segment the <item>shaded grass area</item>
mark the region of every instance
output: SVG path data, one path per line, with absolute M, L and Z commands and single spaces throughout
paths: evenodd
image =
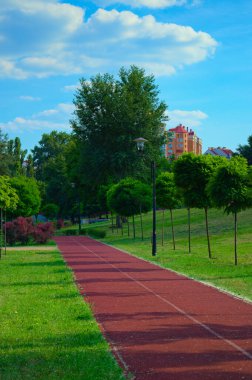
M 1 310 L 0 319 L 0 379 L 6 380 L 47 379 L 117 380 L 125 378 L 110 351 L 107 343 L 103 337 L 88 305 L 84 303 L 73 281 L 72 273 L 66 266 L 58 251 L 50 252 L 19 251 L 9 253 L 0 261 L 0 306 Z
M 102 241 L 127 251 L 133 254 L 184 274 L 196 279 L 207 282 L 242 297 L 252 300 L 252 210 L 247 210 L 238 214 L 238 266 L 234 267 L 234 221 L 232 215 L 224 215 L 222 211 L 213 209 L 209 211 L 209 225 L 212 253 L 212 259 L 208 259 L 208 254 L 205 227 L 204 211 L 196 209 L 191 210 L 191 253 L 188 253 L 188 241 L 187 210 L 184 209 L 174 210 L 174 222 L 176 245 L 176 251 L 173 250 L 170 220 L 168 210 L 165 214 L 164 241 L 162 246 L 162 211 L 158 211 L 157 216 L 157 257 L 151 257 L 151 244 L 152 224 L 151 213 L 144 216 L 144 240 L 141 240 L 140 221 L 136 219 L 136 239 L 133 239 L 132 228 L 132 221 L 130 221 L 130 236 L 128 236 L 127 226 L 125 224 L 123 235 L 121 230 L 115 230 L 112 234 L 112 229 L 107 224 L 107 237 Z

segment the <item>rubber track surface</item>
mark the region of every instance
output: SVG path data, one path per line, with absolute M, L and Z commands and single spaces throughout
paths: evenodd
M 252 380 L 252 304 L 244 302 L 210 287 L 172 272 L 86 237 L 57 237 L 55 240 L 67 263 L 73 270 L 81 293 L 91 305 L 96 318 L 117 359 L 126 372 L 131 372 L 136 380 Z

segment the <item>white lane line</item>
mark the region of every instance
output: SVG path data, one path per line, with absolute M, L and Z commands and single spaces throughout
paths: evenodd
M 240 352 L 249 359 L 252 360 L 252 354 L 251 354 L 235 343 L 230 340 L 225 338 L 220 334 L 215 331 L 210 327 L 187 313 L 187 312 L 182 309 L 158 294 L 138 280 L 137 280 L 133 277 L 127 273 L 124 272 L 117 267 L 113 264 L 112 264 L 107 260 L 100 256 L 95 252 L 76 240 L 72 241 L 83 247 L 87 250 L 92 253 L 100 259 L 108 263 L 108 264 L 139 285 L 167 304 L 172 307 L 190 320 L 199 325 L 214 336 L 223 341 Z

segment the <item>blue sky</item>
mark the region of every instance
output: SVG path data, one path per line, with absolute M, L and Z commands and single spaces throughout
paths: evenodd
M 70 131 L 69 120 L 74 109 L 72 102 L 79 79 L 83 77 L 88 80 L 93 74 L 109 72 L 116 75 L 121 66 L 128 67 L 132 64 L 145 68 L 146 72 L 154 74 L 160 90 L 160 98 L 167 103 L 169 120 L 167 128 L 173 127 L 181 123 L 194 130 L 203 141 L 203 151 L 212 146 L 224 146 L 235 150 L 239 144 L 246 144 L 248 136 L 252 133 L 252 0 L 231 1 L 227 0 L 96 0 L 91 1 L 79 0 L 2 0 L 0 4 L 0 128 L 11 137 L 20 136 L 23 148 L 32 149 L 39 141 L 43 133 L 49 133 L 53 130 L 61 130 Z

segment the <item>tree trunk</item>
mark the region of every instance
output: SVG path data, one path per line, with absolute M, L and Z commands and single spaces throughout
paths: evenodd
M 127 218 L 128 234 L 128 238 L 130 235 L 130 229 L 129 218 Z
M 140 204 L 140 220 L 141 230 L 141 234 L 142 242 L 144 240 L 143 231 L 143 226 L 142 213 L 141 209 L 142 209 Z
M 120 228 L 122 227 L 121 218 L 118 214 L 116 217 L 116 222 L 117 234 L 119 229 Z
M 172 209 L 170 209 L 170 213 L 171 223 L 172 233 L 173 247 L 174 251 L 176 249 L 175 244 L 175 238 L 174 231 L 173 216 Z
M 121 231 L 123 237 L 124 233 L 123 223 L 123 221 L 121 224 Z
M 191 253 L 191 227 L 190 208 L 188 208 L 188 243 L 189 253 Z
M 205 215 L 206 231 L 207 238 L 208 248 L 208 254 L 209 258 L 212 258 L 211 251 L 210 240 L 209 233 L 208 218 L 208 209 L 206 206 L 205 211 Z
M 114 233 L 114 220 L 113 213 L 111 213 L 111 221 L 112 225 L 111 223 L 112 230 L 112 233 Z
M 133 222 L 133 238 L 135 239 L 136 238 L 135 229 L 135 219 L 133 214 L 132 218 Z
M 162 215 L 162 236 L 161 243 L 163 247 L 164 244 L 164 214 L 165 210 L 163 208 Z
M 235 250 L 235 265 L 239 264 L 238 263 L 237 256 L 237 212 L 235 212 L 234 215 L 234 222 L 235 220 L 234 229 L 234 234 L 235 240 L 234 238 Z

